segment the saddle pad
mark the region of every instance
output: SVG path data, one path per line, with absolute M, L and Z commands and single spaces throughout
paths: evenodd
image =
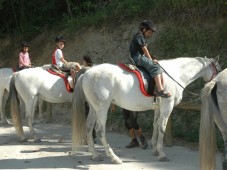
M 64 74 L 62 74 L 52 71 L 54 70 L 49 69 L 45 70 L 54 75 L 56 75 L 62 78 L 64 81 L 67 91 L 71 93 L 75 90 L 71 88 L 69 83 L 67 79 Z
M 120 66 L 118 67 L 120 67 L 125 70 L 129 72 L 130 72 L 134 73 L 137 77 L 139 81 L 140 85 L 140 89 L 142 93 L 146 96 L 154 96 L 155 82 L 153 78 L 151 78 L 145 70 L 141 68 L 139 68 L 139 72 L 137 69 L 132 70 L 127 67 L 122 63 L 118 65 Z M 147 81 L 148 86 L 147 91 L 145 87 L 145 82 L 143 81 Z

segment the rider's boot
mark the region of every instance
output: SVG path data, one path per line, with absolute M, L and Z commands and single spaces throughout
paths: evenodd
M 139 145 L 139 143 L 135 135 L 135 131 L 132 127 L 129 131 L 129 133 L 132 139 L 130 143 L 127 145 L 126 144 L 126 148 L 131 148 L 140 146 Z

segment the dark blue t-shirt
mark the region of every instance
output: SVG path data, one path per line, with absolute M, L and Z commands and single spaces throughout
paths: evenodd
M 135 59 L 140 56 L 144 54 L 142 48 L 143 47 L 147 45 L 147 42 L 143 34 L 142 33 L 139 33 L 135 34 L 132 41 L 131 40 L 130 49 L 130 53 L 132 58 Z

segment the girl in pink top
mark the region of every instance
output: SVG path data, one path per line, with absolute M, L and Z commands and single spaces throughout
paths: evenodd
M 29 44 L 25 42 L 21 43 L 22 50 L 21 51 L 19 54 L 19 68 L 20 70 L 24 69 L 32 67 L 31 66 L 31 62 L 29 56 L 28 49 L 29 51 Z

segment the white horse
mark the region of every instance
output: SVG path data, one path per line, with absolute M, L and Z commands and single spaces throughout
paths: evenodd
M 11 79 L 10 86 L 10 98 L 11 112 L 16 131 L 19 136 L 21 141 L 26 141 L 27 139 L 24 134 L 21 120 L 21 116 L 19 112 L 18 102 L 17 98 L 18 94 L 24 102 L 25 106 L 25 111 L 28 125 L 30 130 L 30 134 L 34 139 L 35 142 L 41 142 L 40 138 L 35 135 L 33 124 L 34 124 L 34 114 L 38 99 L 39 98 L 50 103 L 63 103 L 72 101 L 72 94 L 66 88 L 64 81 L 61 77 L 51 74 L 44 69 L 40 67 L 35 67 L 37 68 L 32 68 L 23 70 L 14 74 Z M 84 72 L 88 68 L 83 68 L 77 73 L 77 77 Z
M 9 95 L 9 86 L 12 75 L 14 72 L 12 68 L 1 68 L 0 71 L 0 104 L 0 112 L 1 124 L 5 124 L 9 123 L 6 117 L 5 112 L 6 103 L 8 99 Z M 39 118 L 42 118 L 42 109 L 43 101 L 41 100 L 39 100 Z M 20 103 L 20 107 L 22 112 L 24 111 L 24 107 L 23 103 Z M 44 69 L 50 67 L 50 65 L 44 65 L 43 67 Z
M 0 71 L 0 81 L 1 79 L 0 84 L 0 108 L 1 122 L 2 124 L 6 124 L 8 123 L 5 113 L 5 108 L 7 100 L 9 96 L 9 85 L 13 72 L 12 68 L 1 68 Z
M 165 73 L 163 73 L 164 81 L 164 89 L 171 92 L 172 96 L 169 98 L 158 98 L 158 105 L 152 105 L 154 101 L 154 97 L 148 97 L 142 94 L 138 80 L 136 76 L 122 69 L 118 66 L 110 64 L 103 64 L 95 66 L 83 74 L 78 80 L 76 85 L 72 103 L 73 124 L 72 143 L 72 147 L 73 151 L 76 151 L 78 147 L 82 145 L 85 134 L 83 132 L 87 132 L 89 150 L 92 154 L 92 159 L 99 160 L 100 158 L 95 150 L 92 135 L 92 129 L 95 127 L 97 134 L 101 136 L 101 141 L 104 146 L 107 155 L 110 156 L 113 163 L 123 163 L 114 153 L 108 144 L 106 139 L 105 132 L 106 132 L 105 127 L 107 117 L 107 113 L 111 103 L 117 105 L 122 108 L 133 111 L 143 111 L 155 109 L 154 128 L 153 134 L 151 142 L 154 150 L 153 153 L 159 156 L 159 160 L 166 161 L 167 159 L 166 155 L 163 150 L 163 139 L 166 128 L 166 124 L 174 106 L 180 103 L 182 99 L 183 89 L 181 86 L 185 87 L 201 76 L 206 82 L 217 75 L 220 67 L 218 63 L 218 57 L 215 59 L 211 59 L 196 57 L 198 58 L 180 58 L 160 61 L 159 64 L 180 84 L 178 84 Z M 89 114 L 85 124 L 84 110 L 83 103 L 86 99 L 90 107 Z
M 202 91 L 201 99 L 202 101 L 201 113 L 200 128 L 199 146 L 200 150 L 200 170 L 212 170 L 216 169 L 215 162 L 216 164 L 216 143 L 215 128 L 214 124 L 215 122 L 222 135 L 223 140 L 225 149 L 224 148 L 223 163 L 223 170 L 227 170 L 227 69 L 225 69 L 212 81 L 206 84 Z

